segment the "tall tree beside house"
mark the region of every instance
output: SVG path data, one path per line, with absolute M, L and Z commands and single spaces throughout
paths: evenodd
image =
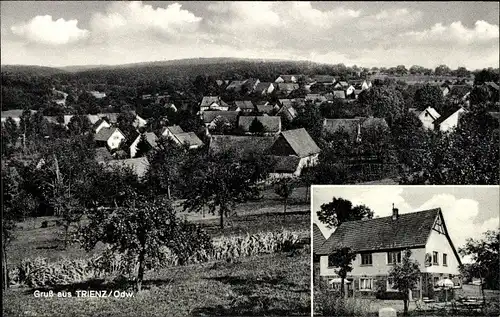
M 251 132 L 253 134 L 259 135 L 263 135 L 266 131 L 266 130 L 263 124 L 255 117 L 252 121 L 249 127 L 249 132 Z
M 422 111 L 429 107 L 434 108 L 438 113 L 442 113 L 442 108 L 444 101 L 443 94 L 441 90 L 438 86 L 427 84 L 416 90 L 414 97 L 414 104 L 418 109 Z
M 286 213 L 287 208 L 288 200 L 292 194 L 296 185 L 294 180 L 292 179 L 283 178 L 283 179 L 278 180 L 274 185 L 274 190 L 276 194 L 280 196 L 283 200 L 283 205 L 284 207 L 283 212 Z
M 201 212 L 204 207 L 208 206 L 210 213 L 219 215 L 220 219 L 220 228 L 224 229 L 224 219 L 230 216 L 236 203 L 244 201 L 251 197 L 255 196 L 259 190 L 255 183 L 265 179 L 268 170 L 259 168 L 253 163 L 248 164 L 242 161 L 230 152 L 226 152 L 219 154 L 199 155 L 188 158 L 182 168 L 181 177 L 185 182 L 182 189 L 185 200 L 183 204 L 184 210 L 191 212 Z
M 352 263 L 356 259 L 356 254 L 351 248 L 347 247 L 336 249 L 329 255 L 328 259 L 329 261 L 328 266 L 336 268 L 336 272 L 341 279 L 341 297 L 344 298 L 345 294 L 344 285 L 345 279 L 347 276 L 347 274 L 353 270 Z
M 393 121 L 403 113 L 404 109 L 404 99 L 400 91 L 392 87 L 378 86 L 362 92 L 358 97 L 358 101 L 361 107 L 367 108 L 373 117 L 385 118 L 390 127 Z
M 404 255 L 401 263 L 397 263 L 390 269 L 389 274 L 389 278 L 391 278 L 393 282 L 393 288 L 397 290 L 404 295 L 404 315 L 408 315 L 409 292 L 416 287 L 417 284 L 421 275 L 418 262 L 410 258 L 412 253 L 411 250 L 408 249 L 404 251 Z
M 465 273 L 471 277 L 478 278 L 485 282 L 482 288 L 493 289 L 499 289 L 500 283 L 498 272 L 498 268 L 500 267 L 499 250 L 500 230 L 490 230 L 483 233 L 482 239 L 475 239 L 469 238 L 463 247 L 459 248 L 458 252 L 463 256 L 471 256 L 472 264 L 467 267 L 462 267 L 462 270 L 466 271 Z
M 301 109 L 298 113 L 297 117 L 291 122 L 291 129 L 304 128 L 309 134 L 315 142 L 321 143 L 322 133 L 322 129 L 323 117 L 321 113 L 320 107 L 317 105 L 311 105 L 305 109 Z
M 91 125 L 91 124 L 87 116 L 81 115 L 74 115 L 70 120 L 68 124 L 68 129 L 72 135 L 80 135 L 90 131 Z
M 324 223 L 331 228 L 336 227 L 342 223 L 347 221 L 351 221 L 365 219 L 373 219 L 373 211 L 366 206 L 362 205 L 353 206 L 352 202 L 346 199 L 333 197 L 332 201 L 321 205 L 320 209 L 317 213 L 319 220 Z
M 423 155 L 425 155 L 425 148 L 427 136 L 420 120 L 414 114 L 407 112 L 395 121 L 392 126 L 391 129 L 392 142 L 394 145 L 398 154 L 398 161 L 406 167 L 408 167 L 411 171 L 419 166 Z
M 190 257 L 202 249 L 209 251 L 212 245 L 210 238 L 206 233 L 195 226 L 177 218 L 175 211 L 168 200 L 133 195 L 128 198 L 125 206 L 90 214 L 89 218 L 90 222 L 81 232 L 83 237 L 82 242 L 86 250 L 91 251 L 99 241 L 109 244 L 112 251 L 129 256 L 131 267 L 138 266 L 135 282 L 137 291 L 141 291 L 147 262 L 153 262 L 161 257 L 161 248 L 166 245 L 185 262 Z
M 186 153 L 184 148 L 177 145 L 171 139 L 161 137 L 157 143 L 157 147 L 151 150 L 147 155 L 149 164 L 146 173 L 146 184 L 150 190 L 156 194 L 161 195 L 166 194 L 169 199 L 171 198 L 172 188 L 173 186 L 178 185 L 179 173 Z

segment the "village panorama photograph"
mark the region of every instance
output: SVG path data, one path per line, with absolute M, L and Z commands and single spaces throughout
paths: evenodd
M 311 185 L 498 185 L 500 181 L 499 158 L 499 2 L 488 2 L 172 1 L 0 1 L 1 35 L 2 317 L 266 316 L 311 316 L 311 287 Z M 470 311 L 460 310 L 461 315 L 495 311 L 489 275 L 481 278 L 475 275 L 471 282 L 483 284 L 484 294 L 454 293 L 455 300 L 468 296 Z M 337 296 L 329 287 L 324 296 L 332 296 L 331 305 L 359 305 L 358 297 Z M 444 205 L 431 214 L 450 230 L 458 230 Z M 439 300 L 426 290 L 412 295 L 408 311 L 415 314 L 415 299 Z M 395 200 L 382 210 L 399 209 L 403 218 L 408 210 Z M 328 316 L 358 315 L 358 311 L 324 311 Z M 466 243 L 451 235 L 456 251 L 466 247 Z M 434 315 L 454 314 L 447 309 L 429 310 Z M 344 294 L 350 294 L 359 281 L 352 279 Z M 474 241 L 489 241 L 489 236 L 471 235 Z M 393 306 L 400 315 L 403 301 L 398 299 Z M 454 252 L 447 252 L 450 265 L 458 258 Z M 453 270 L 452 276 L 437 276 L 454 281 L 459 274 Z
M 313 283 L 313 316 L 322 316 L 497 316 L 500 312 L 499 267 L 499 244 L 500 186 L 354 186 L 312 185 Z

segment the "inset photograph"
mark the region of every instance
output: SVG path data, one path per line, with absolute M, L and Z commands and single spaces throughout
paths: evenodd
M 498 316 L 500 312 L 499 269 L 499 186 L 353 186 L 313 185 L 311 203 L 313 263 L 313 316 L 380 316 L 410 315 L 415 316 Z

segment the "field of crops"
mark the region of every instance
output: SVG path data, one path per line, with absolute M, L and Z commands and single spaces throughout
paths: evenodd
M 122 275 L 133 277 L 137 269 L 134 260 L 130 261 L 126 254 L 112 254 L 109 249 L 89 259 L 67 259 L 51 262 L 44 258 L 38 257 L 34 259 L 24 259 L 21 263 L 10 270 L 10 285 L 23 285 L 31 287 L 43 287 L 85 282 L 92 279 L 114 277 Z M 284 251 L 292 251 L 298 247 L 302 237 L 307 236 L 307 231 L 295 232 L 285 230 L 278 232 L 263 232 L 241 236 L 222 236 L 215 239 L 211 250 L 202 250 L 188 259 L 187 264 L 191 264 L 215 261 L 235 262 L 238 258 Z M 164 248 L 159 262 L 154 263 L 148 262 L 146 267 L 150 269 L 170 267 L 179 265 L 179 259 L 168 248 Z

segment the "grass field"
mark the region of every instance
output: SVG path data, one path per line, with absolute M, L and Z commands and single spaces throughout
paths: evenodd
M 274 315 L 310 315 L 310 309 L 310 265 L 310 248 L 305 248 L 297 255 L 293 256 L 284 253 L 272 255 L 242 258 L 240 263 L 211 263 L 173 268 L 147 274 L 144 289 L 130 298 L 35 298 L 31 289 L 11 289 L 3 295 L 3 317 L 18 316 L 131 316 L 197 316 L 210 315 L 214 316 L 249 315 L 255 316 Z M 90 285 L 72 285 L 59 289 L 67 291 L 86 288 Z M 117 289 L 111 285 L 91 285 L 90 289 Z
M 35 298 L 33 289 L 21 288 L 12 288 L 3 294 L 3 316 L 175 316 L 280 315 L 310 315 L 310 247 L 306 244 L 303 249 L 293 252 L 238 258 L 234 263 L 214 262 L 159 270 L 148 272 L 145 277 L 144 290 L 130 298 L 77 298 L 75 290 L 120 290 L 131 289 L 126 285 L 117 285 L 110 281 L 94 281 L 83 284 L 57 286 L 53 291 L 73 291 L 71 298 Z M 283 230 L 302 231 L 307 236 L 310 225 L 309 203 L 306 199 L 305 188 L 298 188 L 290 200 L 288 211 L 284 215 L 282 201 L 270 190 L 265 191 L 261 200 L 239 204 L 234 215 L 227 219 L 224 230 L 219 229 L 219 219 L 215 217 L 203 217 L 199 214 L 190 214 L 188 220 L 199 223 L 214 237 L 269 231 Z M 45 257 L 52 261 L 65 257 L 70 258 L 89 258 L 92 253 L 99 252 L 101 247 L 88 254 L 77 245 L 72 245 L 63 251 L 59 227 L 55 226 L 55 218 L 45 217 L 20 223 L 17 238 L 9 247 L 8 260 L 9 265 L 15 264 L 25 258 Z M 49 227 L 41 228 L 42 221 L 49 221 Z

